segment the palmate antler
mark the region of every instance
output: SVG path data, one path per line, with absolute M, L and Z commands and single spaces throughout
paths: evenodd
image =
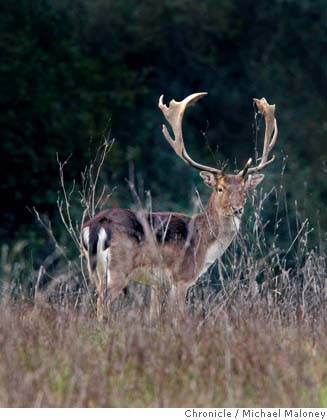
M 217 175 L 223 176 L 223 171 L 216 168 L 200 164 L 194 161 L 187 152 L 184 143 L 182 129 L 182 123 L 185 110 L 190 106 L 194 105 L 199 99 L 207 95 L 206 91 L 192 94 L 187 97 L 182 101 L 178 102 L 172 99 L 167 107 L 163 102 L 163 95 L 160 96 L 158 105 L 173 130 L 174 140 L 170 135 L 165 124 L 161 127 L 164 136 L 175 152 L 181 159 L 189 165 L 197 169 L 213 173 Z M 251 168 L 252 160 L 250 157 L 243 169 L 238 174 L 244 177 L 252 173 L 260 171 L 274 161 L 275 156 L 268 160 L 269 155 L 276 143 L 278 133 L 277 124 L 274 114 L 275 112 L 275 105 L 269 105 L 265 98 L 253 100 L 256 105 L 259 113 L 263 114 L 265 119 L 265 130 L 264 143 L 262 157 L 258 159 L 260 163 L 256 166 Z
M 164 136 L 175 152 L 181 159 L 189 165 L 197 169 L 206 171 L 217 174 L 221 174 L 223 172 L 216 168 L 200 164 L 196 162 L 190 157 L 185 148 L 183 139 L 182 128 L 182 121 L 186 108 L 193 105 L 201 98 L 207 95 L 206 91 L 190 95 L 180 102 L 173 100 L 170 101 L 169 106 L 166 106 L 163 102 L 163 95 L 160 96 L 158 105 L 172 129 L 174 136 L 174 140 L 170 135 L 165 124 L 162 127 L 162 131 Z
M 253 99 L 259 113 L 264 115 L 265 121 L 265 130 L 263 150 L 262 156 L 259 160 L 260 162 L 256 167 L 251 167 L 252 159 L 250 158 L 243 169 L 243 170 L 238 173 L 244 177 L 249 174 L 260 171 L 270 164 L 275 160 L 275 154 L 268 160 L 269 155 L 275 145 L 277 140 L 278 132 L 277 122 L 275 116 L 275 105 L 270 105 L 265 98 L 261 99 Z

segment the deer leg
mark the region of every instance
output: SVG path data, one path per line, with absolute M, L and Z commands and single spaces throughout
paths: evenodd
M 115 300 L 124 289 L 127 285 L 129 281 L 127 277 L 124 273 L 120 273 L 116 276 L 111 274 L 108 269 L 107 278 L 107 283 L 101 282 L 100 285 L 97 289 L 98 294 L 97 301 L 97 319 L 101 322 L 107 319 L 109 315 L 110 311 L 110 307 L 111 303 Z M 112 277 L 114 279 L 112 282 Z
M 159 297 L 158 292 L 155 287 L 151 287 L 150 298 L 150 302 L 149 315 L 150 321 L 153 321 L 159 318 L 160 314 L 160 295 Z
M 129 282 L 129 274 L 127 270 L 118 270 L 113 268 L 110 270 L 108 270 L 108 284 L 105 303 L 105 306 L 107 314 L 110 314 L 111 306 L 112 303 L 120 294 L 127 286 Z
M 169 296 L 172 284 L 170 279 L 164 271 L 157 273 L 155 283 L 151 285 L 150 307 L 149 309 L 150 321 L 158 319 L 159 317 L 167 312 L 169 301 Z
M 109 246 L 105 251 L 98 252 L 97 265 L 94 276 L 98 296 L 97 299 L 97 317 L 99 321 L 105 320 L 108 316 L 110 309 L 110 305 L 127 285 L 128 283 L 128 274 L 122 269 L 118 270 L 112 267 L 112 251 Z
M 97 265 L 93 275 L 97 291 L 97 317 L 99 321 L 103 321 L 106 316 L 106 311 L 105 309 L 107 297 L 108 282 L 108 278 L 110 277 L 109 267 L 110 259 L 110 247 L 102 251 L 99 251 L 97 255 Z
M 100 274 L 96 269 L 94 273 L 93 272 L 93 277 L 96 288 L 97 294 L 97 319 L 102 322 L 104 319 L 106 314 L 105 313 L 105 303 L 106 299 L 107 289 L 106 279 L 102 276 Z
M 151 291 L 150 307 L 149 312 L 151 322 L 153 320 L 154 320 L 158 319 L 162 314 L 166 312 L 167 308 L 169 294 L 170 290 L 169 286 L 165 284 L 165 285 L 152 286 Z
M 178 311 L 178 312 L 185 313 L 186 309 L 186 291 L 188 286 L 187 283 L 181 282 L 177 282 L 172 285 L 170 296 L 171 303 L 174 309 Z

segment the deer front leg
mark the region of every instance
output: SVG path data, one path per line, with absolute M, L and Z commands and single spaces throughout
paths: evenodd
M 188 284 L 180 281 L 181 282 L 175 282 L 172 286 L 170 295 L 170 299 L 172 306 L 173 310 L 183 314 L 186 312 L 186 291 L 188 287 Z
M 156 320 L 167 311 L 167 307 L 169 302 L 169 296 L 171 288 L 171 282 L 167 277 L 163 275 L 156 284 L 151 287 L 151 293 L 150 308 L 149 312 L 151 321 Z

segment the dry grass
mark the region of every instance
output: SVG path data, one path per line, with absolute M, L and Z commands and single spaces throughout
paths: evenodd
M 100 324 L 92 314 L 82 314 L 77 311 L 44 305 L 36 307 L 18 305 L 0 306 L 0 406 L 17 407 L 172 407 L 179 406 L 212 407 L 235 406 L 327 406 L 327 316 L 326 305 L 320 308 L 318 317 L 309 312 L 303 312 L 302 303 L 298 301 L 298 310 L 283 312 L 284 303 L 269 304 L 264 296 L 250 302 L 245 302 L 241 287 L 226 306 L 218 303 L 206 319 L 178 314 L 168 315 L 163 319 L 150 323 L 136 310 L 125 313 L 108 323 Z

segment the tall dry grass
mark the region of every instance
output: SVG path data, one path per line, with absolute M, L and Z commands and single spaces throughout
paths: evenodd
M 126 312 L 107 323 L 99 324 L 93 315 L 81 314 L 71 309 L 46 306 L 34 307 L 19 305 L 0 306 L 0 407 L 193 407 L 258 406 L 327 406 L 327 364 L 326 307 L 321 307 L 317 313 L 304 312 L 300 300 L 292 312 L 282 304 L 269 304 L 264 296 L 253 301 L 245 299 L 238 292 L 228 304 L 220 305 L 205 320 L 176 313 L 150 324 L 139 311 Z

